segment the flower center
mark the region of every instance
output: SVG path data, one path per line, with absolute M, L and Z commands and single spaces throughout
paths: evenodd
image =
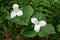
M 14 11 L 17 13 L 18 13 L 18 10 Z
M 39 25 L 39 22 L 36 24 Z

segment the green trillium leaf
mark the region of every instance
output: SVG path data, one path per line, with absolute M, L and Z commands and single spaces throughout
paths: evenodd
M 36 36 L 36 33 L 32 27 L 28 28 L 30 27 L 26 27 L 22 29 L 21 34 L 25 36 L 26 37 L 32 37 Z
M 45 25 L 47 26 L 41 28 L 40 32 L 37 34 L 42 37 L 49 35 L 50 34 L 56 33 L 55 32 L 54 27 L 50 24 Z
M 58 25 L 56 26 L 58 27 L 56 27 L 59 33 L 60 31 L 60 24 Z

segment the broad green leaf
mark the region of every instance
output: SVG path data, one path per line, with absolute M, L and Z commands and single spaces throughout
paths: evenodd
M 22 7 L 23 15 L 23 16 L 18 17 L 17 15 L 16 17 L 12 19 L 12 17 L 11 19 L 9 15 L 5 18 L 11 21 L 17 23 L 15 24 L 24 25 L 28 25 L 29 20 L 33 13 L 33 8 L 30 6 L 24 6 Z
M 33 17 L 34 19 L 34 17 L 38 19 L 39 21 L 42 20 L 46 21 L 46 19 L 44 15 L 40 12 L 39 14 L 38 12 L 34 14 Z
M 54 0 L 54 2 L 59 2 L 59 0 Z
M 1 1 L 3 0 L 0 0 Z
M 58 26 L 56 27 L 59 32 L 60 32 L 60 25 L 56 25 Z
M 21 34 L 25 36 L 26 37 L 32 37 L 36 36 L 36 33 L 32 27 L 28 28 L 30 27 L 26 27 L 22 29 Z
M 45 25 L 47 26 L 41 28 L 40 32 L 37 34 L 42 37 L 49 35 L 50 34 L 56 33 L 55 32 L 54 27 L 50 24 Z

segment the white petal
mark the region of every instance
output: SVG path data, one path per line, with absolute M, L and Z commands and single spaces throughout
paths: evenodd
M 46 24 L 46 22 L 45 21 L 41 21 L 39 22 L 40 26 L 45 26 Z
M 18 4 L 14 4 L 13 7 L 13 9 L 14 11 L 19 9 L 19 5 Z
M 31 18 L 31 22 L 35 24 L 38 22 L 37 18 Z
M 14 11 L 11 13 L 11 18 L 14 18 L 16 15 Z
M 39 32 L 40 30 L 40 25 L 35 25 L 34 30 L 35 32 Z
M 24 13 L 20 10 L 18 10 L 17 16 L 22 16 L 23 14 Z

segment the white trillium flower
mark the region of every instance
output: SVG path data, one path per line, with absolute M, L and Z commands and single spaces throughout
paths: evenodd
M 46 22 L 44 21 L 38 21 L 37 18 L 31 18 L 31 21 L 34 25 L 35 23 L 34 30 L 35 32 L 39 32 L 39 31 L 41 27 L 46 25 Z
M 13 18 L 17 16 L 22 16 L 23 14 L 24 13 L 20 10 L 19 9 L 19 5 L 15 4 L 14 4 L 12 8 L 13 8 L 13 11 L 11 13 L 11 18 Z

